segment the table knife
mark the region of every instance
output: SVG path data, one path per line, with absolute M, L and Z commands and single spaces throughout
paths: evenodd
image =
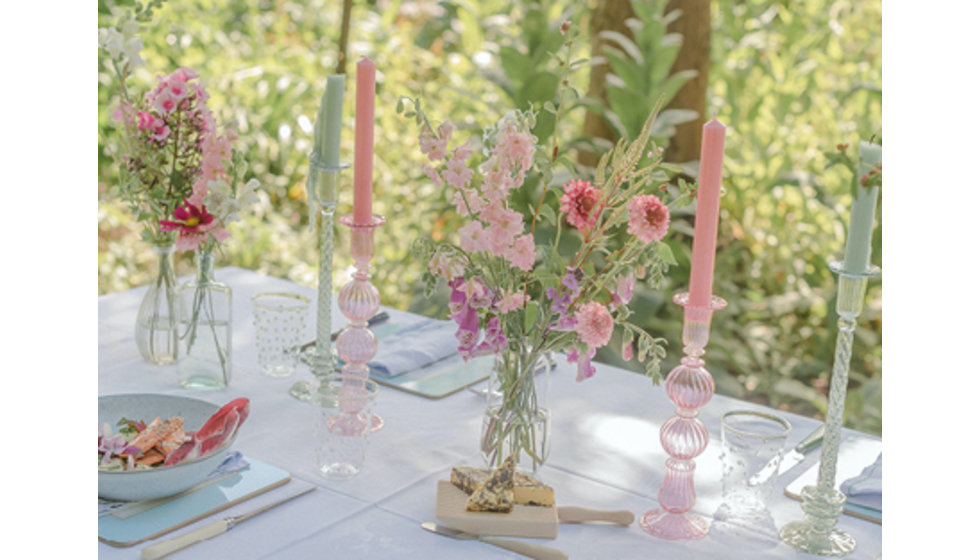
M 430 522 L 425 522 L 420 525 L 425 530 L 447 537 L 464 540 L 476 540 L 502 548 L 538 560 L 568 560 L 568 554 L 561 550 L 537 544 L 522 541 L 489 536 L 481 536 L 457 530 Z
M 822 424 L 807 436 L 782 459 L 778 473 L 780 476 L 804 460 L 807 453 L 821 445 L 824 434 L 825 424 Z
M 367 322 L 368 326 L 374 326 L 389 319 L 388 312 L 382 311 L 369 318 Z M 316 340 L 313 340 L 298 347 L 298 349 L 301 354 L 307 349 L 312 347 L 316 344 Z M 339 336 L 343 331 L 343 329 L 337 329 L 331 333 L 331 341 L 336 341 Z M 296 350 L 296 347 L 292 348 Z
M 313 486 L 304 490 L 245 514 L 222 519 L 179 536 L 145 547 L 141 552 L 141 560 L 156 560 L 201 541 L 215 537 L 225 532 L 238 524 L 259 514 L 274 508 L 317 488 Z

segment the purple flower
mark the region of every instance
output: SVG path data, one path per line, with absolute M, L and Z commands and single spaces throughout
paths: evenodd
M 462 291 L 458 289 L 464 282 L 463 277 L 458 277 L 449 282 L 449 286 L 451 289 L 451 293 L 449 302 L 450 316 L 454 318 L 462 312 L 466 302 L 466 294 Z
M 580 382 L 593 376 L 596 371 L 595 367 L 591 364 L 591 360 L 595 355 L 595 349 L 591 347 L 587 353 L 579 353 L 578 349 L 572 348 L 567 353 L 568 363 L 577 363 L 578 373 L 576 381 Z
M 508 340 L 500 327 L 500 321 L 499 317 L 492 317 L 488 322 L 485 330 L 484 339 L 476 349 L 473 354 L 475 356 L 494 354 L 502 350 L 507 344 Z
M 584 276 L 582 271 L 571 267 L 566 267 L 567 275 L 562 279 L 562 284 L 577 295 L 579 287 L 579 282 Z

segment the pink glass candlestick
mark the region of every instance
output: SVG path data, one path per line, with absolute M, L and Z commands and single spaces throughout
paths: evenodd
M 671 540 L 693 540 L 702 538 L 708 533 L 709 523 L 702 517 L 690 512 L 694 505 L 696 497 L 694 486 L 695 459 L 708 446 L 709 436 L 706 426 L 698 417 L 698 409 L 708 403 L 713 395 L 715 387 L 711 374 L 705 369 L 702 357 L 709 338 L 711 317 L 714 311 L 724 308 L 727 304 L 722 298 L 711 296 L 708 306 L 697 306 L 689 300 L 689 292 L 675 294 L 674 302 L 685 308 L 683 335 L 685 357 L 668 375 L 665 384 L 666 393 L 677 407 L 674 415 L 663 424 L 660 433 L 661 444 L 670 457 L 666 462 L 666 472 L 658 494 L 660 509 L 651 510 L 642 516 L 639 523 L 646 532 L 658 537 Z
M 368 320 L 376 314 L 380 306 L 380 293 L 370 281 L 371 261 L 374 255 L 374 229 L 387 223 L 385 218 L 376 214 L 372 215 L 369 222 L 359 224 L 353 214 L 346 214 L 339 219 L 340 223 L 351 229 L 351 252 L 355 268 L 351 280 L 338 293 L 338 307 L 349 322 L 337 339 L 336 346 L 340 358 L 344 363 L 341 370 L 346 386 L 362 388 L 369 377 L 369 368 L 367 364 L 376 354 L 378 346 L 377 338 L 368 327 Z M 375 413 L 372 417 L 372 432 L 383 427 L 383 420 Z

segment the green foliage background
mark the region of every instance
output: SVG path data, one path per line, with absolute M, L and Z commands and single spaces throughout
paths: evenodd
M 850 206 L 849 178 L 842 168 L 826 169 L 825 152 L 881 133 L 881 2 L 874 0 L 719 0 L 713 3 L 708 112 L 729 126 L 714 292 L 729 300 L 729 308 L 716 314 L 707 358 L 720 392 L 818 417 L 824 410 L 836 332 L 835 280 L 825 263 L 842 255 Z M 459 225 L 447 193 L 435 188 L 422 173 L 413 123 L 394 112 L 399 96 L 422 96 L 429 116 L 456 122 L 459 135 L 475 134 L 516 104 L 544 104 L 553 90 L 554 62 L 544 54 L 564 18 L 585 34 L 593 2 L 355 0 L 350 29 L 349 61 L 369 54 L 379 68 L 375 173 L 376 211 L 387 216 L 390 224 L 378 231 L 376 280 L 385 304 L 429 314 L 444 313 L 440 300 L 421 300 L 414 286 L 422 268 L 409 255 L 409 243 L 418 236 L 451 237 Z M 235 227 L 219 264 L 245 267 L 312 286 L 316 285 L 316 235 L 308 228 L 304 186 L 315 117 L 327 76 L 336 66 L 342 2 L 335 0 L 170 0 L 142 32 L 146 65 L 135 78 L 145 84 L 183 64 L 198 69 L 211 96 L 210 106 L 219 120 L 236 122 L 250 162 L 249 176 L 258 177 L 264 190 L 258 210 Z M 106 194 L 116 175 L 111 156 L 115 132 L 111 118 L 116 90 L 99 55 L 99 293 L 122 290 L 148 282 L 156 266 L 124 206 Z M 881 282 L 870 284 L 868 302 L 857 332 L 845 423 L 866 432 L 881 433 Z M 679 360 L 681 315 L 669 297 L 686 286 L 689 268 L 692 207 L 674 213 L 669 243 L 678 259 L 661 291 L 638 290 L 634 300 L 639 324 L 671 342 L 666 365 Z M 569 150 L 590 139 L 576 138 L 589 103 L 580 100 L 558 124 Z M 351 160 L 353 140 L 353 66 L 350 62 L 341 158 Z M 646 68 L 665 68 L 676 51 L 667 44 L 643 53 Z M 336 285 L 346 277 L 345 232 L 338 228 Z M 99 26 L 112 24 L 111 7 L 125 3 L 99 0 Z M 571 73 L 570 80 L 584 92 L 588 81 L 587 68 Z M 873 261 L 881 266 L 881 215 L 874 239 Z M 624 109 L 609 116 L 630 131 L 630 117 Z M 178 257 L 178 274 L 191 272 L 190 255 Z M 635 369 L 609 351 L 599 359 Z M 351 197 L 341 196 L 339 212 L 350 211 Z M 660 139 L 667 141 L 673 131 L 666 121 Z M 667 76 L 660 75 L 656 87 L 667 88 Z

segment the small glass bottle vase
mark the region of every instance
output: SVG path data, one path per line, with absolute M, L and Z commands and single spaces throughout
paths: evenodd
M 550 354 L 543 355 L 506 349 L 496 355 L 488 383 L 487 406 L 484 416 L 481 437 L 481 450 L 488 468 L 498 467 L 508 456 L 513 455 L 519 470 L 534 474 L 547 459 L 550 448 L 550 412 L 546 402 L 549 372 L 552 368 L 552 359 Z
M 139 352 L 146 362 L 159 365 L 167 365 L 176 362 L 178 353 L 177 332 L 177 284 L 174 263 L 175 245 L 171 242 L 152 245 L 158 259 L 157 274 L 154 280 L 147 288 L 137 313 L 134 335 Z
M 180 356 L 177 363 L 178 381 L 182 387 L 196 389 L 223 389 L 230 383 L 231 371 L 232 290 L 227 284 L 214 280 L 213 267 L 213 252 L 200 250 L 197 255 L 197 269 L 195 277 L 181 286 L 179 290 L 179 300 L 180 320 L 178 330 L 180 342 Z

